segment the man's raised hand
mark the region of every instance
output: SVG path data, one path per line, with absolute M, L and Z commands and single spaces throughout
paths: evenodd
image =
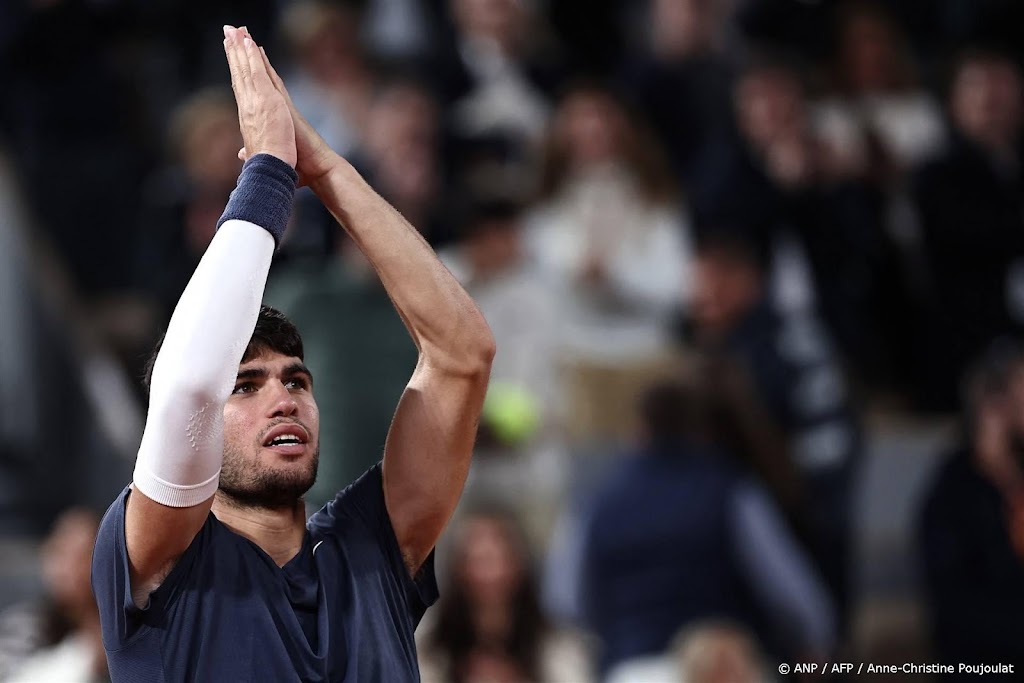
M 295 168 L 298 160 L 295 129 L 288 101 L 274 84 L 260 49 L 245 31 L 229 26 L 224 26 L 224 45 L 231 76 L 232 85 L 237 105 L 241 132 L 246 149 L 253 155 L 264 153 L 271 154 Z
M 313 185 L 330 171 L 339 158 L 312 126 L 296 109 L 281 78 L 271 64 L 263 48 L 258 46 L 259 53 L 266 71 L 274 86 L 286 102 L 292 117 L 295 135 L 295 141 L 297 152 L 297 161 L 296 170 L 299 176 L 298 186 Z M 248 143 L 238 153 L 239 160 L 244 161 L 251 155 Z M 244 27 L 239 29 L 245 37 L 251 38 Z

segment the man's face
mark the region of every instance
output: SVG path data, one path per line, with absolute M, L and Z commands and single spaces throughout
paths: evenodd
M 757 303 L 762 291 L 762 275 L 758 268 L 738 256 L 716 249 L 710 249 L 698 254 L 694 275 L 694 289 L 691 309 L 693 317 L 701 332 L 709 334 L 714 337 L 728 334 L 743 316 Z
M 312 377 L 299 358 L 268 351 L 241 364 L 233 392 L 224 408 L 224 458 L 220 481 L 220 490 L 240 504 L 255 507 L 285 507 L 293 505 L 315 483 L 319 452 L 319 412 L 312 393 Z

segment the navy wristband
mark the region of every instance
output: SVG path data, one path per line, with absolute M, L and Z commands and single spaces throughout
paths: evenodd
M 284 161 L 272 155 L 264 153 L 249 158 L 244 164 L 236 186 L 217 224 L 217 229 L 227 220 L 243 220 L 264 228 L 274 237 L 275 247 L 281 244 L 289 220 L 298 177 L 294 169 Z

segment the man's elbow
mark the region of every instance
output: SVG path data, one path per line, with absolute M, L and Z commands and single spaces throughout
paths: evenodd
M 496 353 L 496 343 L 490 329 L 484 324 L 483 328 L 468 334 L 463 334 L 458 342 L 444 347 L 425 348 L 423 358 L 427 365 L 448 375 L 486 383 L 490 375 L 492 363 Z
M 485 383 L 489 380 L 492 365 L 497 349 L 495 340 L 489 329 L 485 327 L 483 332 L 476 338 L 462 349 L 461 360 L 457 365 L 460 369 L 460 374 L 479 380 Z

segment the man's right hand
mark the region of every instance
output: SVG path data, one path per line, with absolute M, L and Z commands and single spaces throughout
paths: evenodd
M 295 168 L 298 160 L 295 129 L 288 99 L 275 85 L 268 71 L 268 65 L 259 48 L 246 31 L 229 26 L 224 26 L 224 46 L 230 70 L 232 85 L 238 109 L 240 128 L 245 147 L 253 155 L 264 153 L 275 156 Z

